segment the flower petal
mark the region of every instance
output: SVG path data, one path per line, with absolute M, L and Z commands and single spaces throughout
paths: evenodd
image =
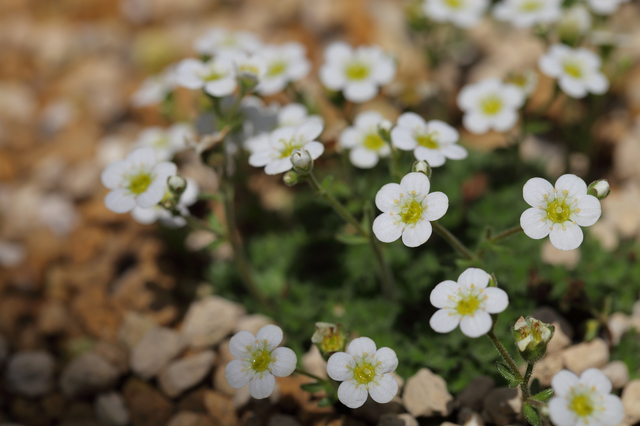
M 544 211 L 537 208 L 530 208 L 525 210 L 521 216 L 520 221 L 521 226 L 525 234 L 532 239 L 541 239 L 547 236 L 551 231 L 546 219 L 546 214 Z
M 207 82 L 204 87 L 204 91 L 209 94 L 215 97 L 222 97 L 230 95 L 235 91 L 237 84 L 236 78 L 230 75 L 229 77 L 222 78 L 216 81 Z
M 396 379 L 393 375 L 389 374 L 385 374 L 375 383 L 369 385 L 369 393 L 372 399 L 378 403 L 382 404 L 390 402 L 394 398 L 398 392 L 398 383 Z
M 108 193 L 104 199 L 105 205 L 108 209 L 116 213 L 125 213 L 131 211 L 136 205 L 136 200 L 134 196 L 125 189 L 118 188 Z
M 254 167 L 263 167 L 270 163 L 273 159 L 271 155 L 272 151 L 270 150 L 264 150 L 252 153 L 248 160 L 249 164 Z
M 384 347 L 377 350 L 375 354 L 375 362 L 381 362 L 381 365 L 379 367 L 382 372 L 386 373 L 394 371 L 398 365 L 398 359 L 396 353 L 391 349 L 387 347 Z
M 432 233 L 432 227 L 431 223 L 427 220 L 423 219 L 414 225 L 406 227 L 402 234 L 402 240 L 406 247 L 417 247 L 423 244 L 428 240 Z
M 430 187 L 430 183 L 428 178 L 425 174 L 417 172 L 410 172 L 402 178 L 400 185 L 404 191 L 412 194 L 417 197 L 427 195 L 429 192 Z M 412 192 L 415 191 L 415 194 Z
M 572 426 L 576 425 L 576 416 L 574 412 L 567 407 L 567 402 L 565 398 L 561 397 L 554 397 L 548 402 L 549 415 L 554 425 L 559 426 Z
M 399 127 L 407 129 L 411 131 L 420 131 L 425 129 L 427 125 L 426 121 L 419 115 L 415 113 L 411 112 L 405 112 L 398 117 L 397 124 Z
M 315 160 L 321 156 L 324 151 L 324 146 L 321 142 L 313 141 L 304 145 L 302 148 L 308 152 L 312 158 L 313 159 Z
M 402 224 L 395 219 L 390 213 L 383 213 L 376 218 L 372 226 L 372 229 L 375 235 L 381 242 L 390 243 L 397 240 L 402 234 Z
M 282 342 L 283 338 L 283 332 L 281 328 L 273 324 L 269 324 L 264 326 L 257 332 L 256 336 L 256 340 L 266 343 L 268 350 L 272 350 L 278 346 Z
M 473 285 L 476 288 L 485 288 L 489 285 L 490 275 L 482 269 L 476 268 L 468 268 L 460 274 L 457 281 L 459 285 L 469 288 Z
M 161 201 L 165 194 L 167 186 L 166 179 L 157 179 L 142 193 L 136 197 L 136 202 L 138 206 L 145 208 L 150 208 L 156 205 Z
M 160 163 L 155 166 L 153 170 L 156 175 L 156 179 L 162 180 L 165 185 L 168 177 L 177 174 L 177 167 L 175 163 L 166 161 Z
M 409 151 L 407 150 L 412 150 L 418 145 L 414 138 L 410 130 L 405 128 L 396 126 L 392 129 L 390 134 L 391 136 L 392 144 L 399 149 Z
M 339 145 L 344 148 L 352 148 L 359 144 L 361 140 L 360 132 L 353 127 L 348 127 L 342 131 L 339 137 Z
M 351 341 L 347 348 L 347 354 L 358 357 L 362 356 L 365 353 L 371 355 L 375 354 L 376 350 L 376 346 L 373 340 L 367 337 L 360 337 Z
M 349 408 L 354 409 L 359 407 L 363 405 L 367 398 L 368 393 L 364 385 L 356 386 L 353 381 L 343 381 L 340 385 L 338 389 L 338 398 L 343 404 Z
M 578 376 L 568 370 L 561 370 L 560 372 L 556 373 L 553 377 L 551 381 L 551 385 L 555 392 L 555 395 L 561 397 L 568 395 L 572 388 L 578 384 L 579 380 Z
M 590 388 L 595 388 L 599 393 L 603 394 L 607 394 L 611 393 L 612 389 L 612 385 L 609 379 L 601 370 L 594 368 L 589 368 L 582 373 L 579 379 L 579 383 L 584 385 Z
M 155 152 L 152 148 L 145 147 L 136 149 L 127 156 L 125 161 L 131 166 L 132 165 L 149 170 L 153 168 L 156 165 L 157 159 Z
M 116 189 L 123 183 L 124 177 L 127 173 L 129 166 L 128 162 L 124 160 L 120 160 L 112 163 L 107 166 L 104 170 L 101 175 L 101 180 L 104 186 L 109 189 Z
M 297 361 L 297 357 L 294 351 L 288 348 L 284 347 L 277 347 L 271 354 L 273 361 L 270 367 L 272 374 L 279 377 L 283 377 L 288 376 L 292 374 L 296 367 Z
M 391 211 L 395 206 L 400 197 L 400 195 L 403 191 L 403 188 L 398 184 L 394 183 L 390 183 L 384 185 L 378 192 L 376 195 L 375 200 L 376 207 L 381 211 L 386 213 Z
M 425 201 L 426 205 L 426 210 L 423 215 L 424 218 L 429 221 L 434 221 L 439 219 L 444 216 L 448 209 L 449 203 L 448 197 L 443 193 L 438 191 L 428 194 Z
M 349 81 L 344 89 L 344 97 L 348 100 L 355 103 L 360 103 L 365 102 L 374 98 L 378 92 L 378 88 L 373 82 L 365 81 L 355 83 Z
M 570 222 L 566 222 L 562 224 L 555 223 L 549 235 L 551 244 L 561 250 L 572 250 L 578 248 L 582 242 L 584 237 L 581 229 L 577 224 L 575 225 Z
M 352 371 L 347 367 L 352 359 L 352 355 L 350 355 L 344 352 L 336 352 L 328 359 L 327 364 L 327 373 L 333 380 L 340 381 L 344 381 L 350 379 L 353 375 Z
M 256 399 L 263 399 L 269 397 L 273 391 L 275 387 L 275 378 L 272 374 L 268 372 L 264 372 L 261 376 L 255 375 L 251 380 L 249 384 L 249 391 L 251 396 Z
M 571 199 L 587 194 L 587 186 L 585 182 L 580 178 L 575 175 L 571 174 L 566 174 L 557 179 L 555 183 L 555 189 L 557 189 L 559 193 L 564 193 L 564 191 L 567 191 L 566 196 Z
M 387 84 L 392 80 L 395 75 L 396 71 L 395 63 L 389 58 L 385 56 L 383 56 L 373 69 L 373 74 L 372 76 L 378 84 L 383 85 Z
M 353 55 L 353 51 L 352 47 L 348 44 L 341 41 L 337 41 L 332 43 L 326 48 L 324 53 L 324 57 L 327 62 L 340 62 L 344 61 L 348 59 Z
M 505 132 L 509 130 L 514 127 L 518 120 L 518 114 L 516 110 L 512 109 L 506 109 L 498 115 L 492 122 L 493 127 L 496 131 L 501 132 Z
M 576 211 L 575 218 L 576 223 L 581 226 L 590 226 L 596 223 L 602 213 L 600 201 L 595 197 L 591 195 L 583 195 L 575 198 L 579 199 L 576 206 L 579 211 Z
M 457 293 L 460 286 L 457 282 L 451 280 L 447 280 L 438 284 L 431 292 L 430 297 L 430 301 L 433 306 L 437 308 L 444 308 L 448 306 L 450 301 L 450 297 L 454 296 Z
M 286 171 L 291 170 L 293 166 L 289 157 L 283 158 L 274 160 L 268 163 L 265 168 L 265 173 L 269 175 L 273 175 L 286 172 Z
M 606 93 L 609 88 L 609 82 L 605 75 L 599 72 L 594 74 L 585 82 L 590 92 L 596 94 L 602 94 Z
M 343 72 L 340 68 L 326 62 L 319 70 L 318 76 L 322 84 L 327 88 L 331 90 L 337 91 L 342 89 L 345 84 L 346 80 Z
M 414 154 L 415 158 L 419 161 L 427 161 L 431 167 L 439 167 L 445 164 L 446 158 L 441 150 L 435 149 L 430 149 L 423 146 L 417 146 L 414 150 Z
M 244 370 L 242 363 L 239 359 L 235 359 L 229 362 L 225 368 L 225 377 L 228 383 L 231 387 L 236 389 L 241 388 L 248 384 L 253 375 L 253 372 L 249 370 Z
M 240 359 L 246 356 L 249 352 L 249 348 L 253 346 L 256 338 L 253 334 L 248 331 L 243 330 L 237 333 L 230 339 L 229 346 L 229 351 L 235 358 Z
M 466 129 L 470 132 L 476 134 L 481 134 L 485 133 L 489 130 L 490 126 L 490 121 L 486 117 L 479 113 L 471 111 L 464 114 L 463 119 L 463 124 Z
M 457 315 L 455 310 L 449 309 L 440 309 L 432 316 L 429 322 L 430 325 L 433 330 L 439 333 L 448 333 L 452 331 L 459 325 L 460 321 L 460 317 Z
M 523 199 L 531 206 L 537 208 L 541 205 L 546 202 L 545 196 L 549 197 L 553 192 L 553 186 L 545 179 L 536 177 L 528 180 L 523 187 Z
M 358 168 L 367 169 L 373 168 L 378 162 L 379 158 L 376 152 L 370 150 L 362 147 L 358 147 L 351 150 L 349 154 L 349 158 L 352 164 Z
M 588 93 L 586 88 L 583 83 L 573 78 L 562 75 L 559 79 L 558 83 L 563 92 L 572 97 L 577 99 L 584 98 Z
M 483 292 L 487 297 L 484 305 L 486 312 L 493 314 L 500 313 L 504 311 L 508 307 L 509 299 L 507 293 L 503 290 L 499 288 L 493 287 L 488 287 L 483 290 Z
M 492 325 L 492 321 L 491 317 L 487 312 L 477 311 L 475 314 L 463 316 L 460 322 L 460 328 L 463 334 L 472 338 L 476 338 L 485 334 L 488 333 Z
M 608 395 L 604 395 L 603 412 L 600 417 L 600 421 L 606 426 L 615 426 L 621 424 L 625 416 L 625 412 L 624 407 L 621 400 L 618 396 L 609 394 Z
M 314 120 L 310 121 L 307 121 L 297 128 L 295 134 L 303 137 L 305 141 L 313 141 L 322 133 L 323 129 L 323 125 L 321 122 Z
M 378 125 L 384 118 L 381 114 L 375 111 L 366 111 L 358 114 L 355 119 L 354 122 L 355 127 L 362 130 L 367 131 L 377 127 Z
M 441 146 L 441 151 L 444 156 L 450 159 L 459 160 L 465 159 L 468 155 L 467 150 L 463 147 L 457 144 L 449 144 Z
M 137 206 L 131 210 L 131 215 L 134 219 L 138 223 L 146 225 L 154 223 L 157 221 L 160 215 L 157 208 L 144 208 Z

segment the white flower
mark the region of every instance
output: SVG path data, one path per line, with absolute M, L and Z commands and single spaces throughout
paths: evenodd
M 395 75 L 396 67 L 394 60 L 386 54 L 377 46 L 361 46 L 355 49 L 343 42 L 335 42 L 328 46 L 324 53 L 325 61 L 319 72 L 319 77 L 323 85 L 331 90 L 337 91 L 342 90 L 345 98 L 350 101 L 358 103 L 364 102 L 374 98 L 378 92 L 378 86 L 384 85 L 390 82 Z
M 176 164 L 169 162 L 163 162 L 157 163 L 154 151 L 150 148 L 141 148 L 133 151 L 124 160 L 120 160 L 110 164 L 103 172 L 101 178 L 104 186 L 112 190 L 105 198 L 105 204 L 107 208 L 117 213 L 125 213 L 138 206 L 145 208 L 149 208 L 160 202 L 165 193 L 167 178 L 177 172 Z
M 460 325 L 460 329 L 466 336 L 474 338 L 488 333 L 492 325 L 492 319 L 490 314 L 502 313 L 507 307 L 509 302 L 507 293 L 502 289 L 495 287 L 488 287 L 490 275 L 481 269 L 475 268 L 468 268 L 458 278 L 457 282 L 449 280 L 440 283 L 431 291 L 430 300 L 433 306 L 440 309 L 430 318 L 430 325 L 437 333 L 446 333 L 450 332 Z
M 376 205 L 383 213 L 376 218 L 373 223 L 373 232 L 380 241 L 388 243 L 396 240 L 402 236 L 403 243 L 409 247 L 416 247 L 426 242 L 431 235 L 432 231 L 431 221 L 437 220 L 445 214 L 448 208 L 448 198 L 443 192 L 436 192 L 429 194 L 430 181 L 424 173 L 412 172 L 404 176 L 400 184 L 390 183 L 383 186 L 378 192 L 375 199 Z
M 338 398 L 346 406 L 353 409 L 360 407 L 364 404 L 369 394 L 373 400 L 379 403 L 388 403 L 395 397 L 398 391 L 398 383 L 391 373 L 397 368 L 398 360 L 394 351 L 387 347 L 377 349 L 375 343 L 369 337 L 361 337 L 353 340 L 348 346 L 346 352 L 336 352 L 329 359 L 327 363 L 327 374 L 334 380 L 342 382 L 338 389 Z
M 298 103 L 290 103 L 280 108 L 277 114 L 277 127 L 298 127 L 304 124 L 308 121 L 315 121 L 322 125 L 323 125 L 323 118 L 317 115 L 309 115 L 305 106 Z
M 593 367 L 584 371 L 580 377 L 567 370 L 562 370 L 553 377 L 551 383 L 555 395 L 548 403 L 549 416 L 556 426 L 614 426 L 622 423 L 624 416 L 624 407 L 619 397 L 611 394 L 612 384 L 603 372 Z
M 251 33 L 243 31 L 233 32 L 220 28 L 214 28 L 205 33 L 204 35 L 195 41 L 195 48 L 198 53 L 211 56 L 232 51 L 241 51 L 249 53 L 253 53 L 260 49 L 261 43 L 258 37 Z
M 144 80 L 140 88 L 133 94 L 131 99 L 132 103 L 135 107 L 142 107 L 159 103 L 163 101 L 176 87 L 176 78 L 174 66 L 168 68 L 159 75 L 149 77 Z
M 266 63 L 266 72 L 260 83 L 256 88 L 257 93 L 265 96 L 274 94 L 283 90 L 289 82 L 297 81 L 305 77 L 310 71 L 311 65 L 306 56 L 306 52 L 304 46 L 299 43 L 292 42 L 279 46 L 268 46 L 260 52 Z
M 147 225 L 154 223 L 159 220 L 164 225 L 171 228 L 177 228 L 185 226 L 187 224 L 185 217 L 190 215 L 188 207 L 192 205 L 197 201 L 199 193 L 199 185 L 192 179 L 186 178 L 187 185 L 181 196 L 176 208 L 182 216 L 174 216 L 166 209 L 159 205 L 155 205 L 150 208 L 144 208 L 137 206 L 131 211 L 131 215 L 138 223 Z M 167 188 L 164 195 L 167 196 Z
M 178 64 L 176 70 L 176 81 L 178 85 L 191 89 L 204 89 L 205 92 L 213 96 L 220 97 L 226 96 L 232 94 L 235 90 L 237 84 L 234 65 L 229 56 L 223 56 L 223 57 L 212 59 L 205 63 L 199 60 L 193 59 L 185 59 Z
M 536 88 L 538 83 L 538 75 L 536 71 L 532 69 L 526 69 L 528 70 L 513 73 L 508 77 L 506 82 L 514 85 L 521 90 L 524 96 L 527 97 L 531 95 Z
M 520 89 L 512 84 L 505 84 L 498 79 L 491 78 L 465 86 L 458 95 L 457 100 L 458 106 L 464 111 L 463 122 L 464 127 L 472 133 L 481 134 L 486 132 L 492 128 L 500 132 L 508 131 L 515 125 L 518 119 L 517 109 L 523 105 L 525 97 Z
M 557 78 L 560 88 L 568 95 L 575 98 L 582 98 L 586 96 L 588 92 L 596 94 L 603 94 L 608 90 L 609 86 L 608 78 L 600 71 L 601 65 L 601 60 L 598 55 L 584 48 L 580 48 L 574 49 L 568 46 L 561 44 L 555 44 L 549 48 L 549 51 L 539 59 L 538 64 L 542 72 L 550 77 Z
M 468 154 L 466 149 L 456 143 L 459 139 L 459 134 L 457 130 L 441 120 L 431 120 L 427 122 L 416 113 L 408 112 L 402 114 L 398 119 L 397 126 L 391 130 L 391 136 L 392 144 L 402 150 L 408 151 L 413 150 L 415 158 L 419 161 L 427 161 L 431 167 L 438 167 L 443 165 L 447 158 L 457 160 L 466 158 Z
M 252 78 L 257 84 L 265 77 L 267 70 L 267 63 L 263 53 L 255 54 L 249 54 L 237 51 L 218 56 L 221 59 L 229 59 L 232 63 L 239 78 Z
M 186 140 L 193 136 L 193 130 L 190 125 L 182 123 L 177 123 L 166 129 L 161 128 L 156 126 L 148 128 L 142 131 L 138 137 L 135 147 L 149 147 L 155 150 L 157 161 L 166 161 L 171 159 L 177 153 L 187 148 Z
M 555 189 L 547 180 L 540 178 L 531 178 L 523 187 L 523 198 L 532 208 L 527 209 L 521 216 L 520 223 L 526 235 L 533 239 L 541 239 L 549 235 L 550 241 L 555 247 L 561 250 L 572 250 L 580 246 L 583 240 L 583 233 L 580 227 L 592 226 L 599 218 L 601 214 L 601 208 L 599 200 L 595 197 L 587 194 L 587 185 L 583 180 L 573 174 L 567 174 L 559 177 L 555 184 Z
M 608 15 L 612 14 L 617 11 L 621 4 L 629 2 L 631 0 L 587 0 L 587 2 L 593 11 L 598 14 L 603 15 Z
M 339 138 L 339 145 L 344 148 L 350 149 L 349 158 L 353 165 L 360 168 L 372 168 L 377 164 L 380 158 L 389 156 L 391 151 L 388 143 L 383 140 L 378 131 L 378 127 L 385 118 L 377 112 L 367 111 L 357 115 L 354 121 L 354 126 L 346 128 L 341 134 Z
M 274 376 L 283 377 L 291 375 L 296 368 L 297 358 L 295 354 L 291 349 L 283 347 L 277 347 L 283 340 L 283 332 L 280 327 L 273 325 L 266 325 L 259 330 L 255 336 L 248 331 L 241 331 L 233 336 L 229 343 L 229 351 L 236 359 L 228 363 L 225 369 L 225 377 L 230 386 L 237 389 L 249 384 L 249 391 L 252 397 L 259 399 L 267 398 L 273 392 L 275 385 L 275 380 Z
M 324 144 L 314 140 L 322 133 L 323 126 L 316 121 L 310 121 L 298 127 L 284 127 L 276 129 L 267 137 L 260 138 L 260 143 L 253 146 L 254 151 L 249 158 L 249 164 L 255 167 L 265 167 L 265 173 L 272 175 L 282 173 L 290 170 L 293 166 L 291 162 L 291 154 L 294 149 L 299 148 L 306 150 L 315 161 L 324 151 Z
M 563 0 L 502 0 L 502 2 L 497 4 L 493 10 L 493 14 L 497 19 L 510 22 L 517 27 L 531 27 L 537 24 L 554 22 L 560 19 L 562 12 L 561 5 Z
M 438 22 L 450 22 L 459 27 L 468 28 L 477 24 L 482 18 L 489 5 L 489 0 L 425 0 L 423 4 L 424 13 L 430 18 Z
M 560 20 L 557 25 L 557 32 L 563 37 L 567 37 L 574 38 L 578 36 L 586 34 L 591 28 L 592 22 L 592 16 L 588 9 L 583 4 L 575 4 L 572 6 L 565 10 Z

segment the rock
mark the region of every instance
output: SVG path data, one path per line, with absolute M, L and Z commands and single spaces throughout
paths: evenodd
M 353 410 L 353 415 L 370 423 L 377 423 L 382 416 L 388 414 L 399 414 L 405 411 L 401 397 L 396 396 L 388 403 L 382 404 L 375 402 L 372 398 L 368 397 L 364 404 L 360 407 Z
M 72 360 L 63 370 L 60 381 L 60 386 L 64 394 L 69 397 L 91 394 L 102 391 L 114 386 L 119 376 L 117 369 L 102 357 L 92 352 L 86 352 Z
M 137 379 L 131 379 L 124 385 L 124 396 L 131 413 L 131 422 L 133 426 L 152 426 L 165 425 L 171 417 L 173 410 L 171 403 L 162 394 L 145 383 Z
M 151 329 L 155 328 L 157 325 L 153 319 L 147 315 L 140 314 L 132 311 L 126 314 L 118 333 L 119 340 L 126 345 L 129 349 L 133 349 Z
M 573 339 L 573 329 L 569 322 L 565 319 L 556 311 L 552 307 L 543 306 L 536 309 L 531 316 L 545 323 L 557 323 L 564 333 L 569 339 Z
M 422 368 L 413 376 L 408 379 L 404 388 L 403 397 L 405 407 L 414 417 L 438 415 L 446 417 L 451 413 L 453 404 L 453 398 L 448 392 L 445 381 L 439 376 L 434 374 L 428 369 Z
M 632 308 L 632 317 L 640 317 L 640 300 L 639 300 L 635 302 Z
M 225 375 L 225 365 L 220 365 L 215 369 L 213 376 L 213 385 L 214 389 L 223 393 L 228 396 L 233 397 L 236 393 L 237 389 L 230 386 L 227 381 Z
M 407 413 L 401 414 L 385 414 L 381 416 L 376 426 L 419 426 L 419 424 L 415 417 Z
M 569 270 L 574 270 L 581 258 L 581 254 L 579 249 L 569 250 L 561 250 L 552 245 L 550 241 L 546 240 L 542 245 L 541 250 L 541 258 L 543 262 L 552 265 L 560 265 L 565 267 Z
M 173 398 L 202 381 L 209 372 L 213 364 L 215 358 L 215 354 L 211 349 L 173 362 L 163 369 L 159 376 L 159 381 L 160 387 L 165 394 Z
M 561 370 L 563 369 L 564 365 L 562 353 L 553 353 L 546 356 L 536 363 L 532 376 L 532 379 L 537 378 L 542 386 L 550 386 L 553 376 Z
M 311 345 L 309 351 L 302 356 L 301 361 L 303 368 L 310 373 L 322 378 L 325 379 L 327 378 L 327 372 L 326 368 L 327 364 L 320 351 L 316 345 Z
M 181 411 L 173 416 L 167 424 L 167 426 L 214 426 L 214 424 L 206 415 L 188 411 Z
M 144 337 L 132 350 L 130 360 L 131 368 L 135 374 L 145 379 L 148 379 L 154 376 L 166 365 L 173 359 L 185 348 L 186 340 L 178 333 L 168 328 L 156 327 L 149 331 Z
M 289 415 L 281 414 L 275 414 L 270 417 L 267 426 L 301 426 L 299 422 L 297 421 L 295 417 Z
M 609 349 L 607 344 L 601 338 L 597 338 L 592 341 L 578 344 L 571 347 L 563 351 L 562 355 L 564 364 L 566 368 L 579 375 L 585 370 L 589 368 L 599 368 L 604 366 L 609 360 Z
M 100 422 L 109 426 L 125 426 L 129 424 L 130 419 L 130 415 L 123 398 L 119 393 L 113 392 L 99 395 L 95 401 L 95 409 L 96 415 Z
M 547 355 L 558 353 L 563 349 L 571 345 L 571 339 L 566 335 L 561 326 L 559 321 L 555 321 L 551 323 L 555 328 L 555 330 L 553 335 L 547 346 Z
M 45 351 L 26 351 L 24 352 L 19 352 L 10 358 L 7 367 L 7 378 L 11 389 L 21 395 L 32 397 L 44 395 L 52 389 L 55 361 L 54 357 Z
M 232 333 L 236 333 L 243 330 L 248 331 L 255 335 L 256 335 L 259 330 L 266 325 L 270 324 L 274 324 L 274 321 L 270 318 L 260 314 L 255 314 L 251 315 L 246 315 L 239 318 L 237 322 L 236 326 Z
M 100 341 L 93 346 L 92 352 L 102 357 L 115 367 L 121 375 L 127 373 L 129 370 L 128 352 L 123 344 L 113 343 L 105 341 Z
M 251 396 L 247 385 L 243 387 L 235 390 L 232 400 L 233 405 L 236 410 L 239 410 L 247 405 L 251 399 Z M 273 395 L 279 392 L 279 388 L 276 383 L 276 388 Z
M 193 303 L 190 307 L 185 317 L 183 325 L 183 332 L 192 348 L 202 348 L 214 345 L 218 343 L 235 329 L 239 318 L 244 312 L 244 308 L 236 304 L 216 296 L 210 296 Z
M 612 361 L 600 370 L 608 377 L 611 382 L 614 389 L 620 389 L 624 387 L 629 381 L 629 371 L 627 365 L 622 361 Z
M 238 424 L 238 419 L 232 400 L 226 396 L 214 391 L 207 391 L 204 395 L 204 405 L 209 415 L 213 420 L 215 424 L 232 426 Z
M 631 381 L 625 386 L 621 397 L 625 412 L 625 418 L 624 422 L 630 425 L 633 425 L 640 421 L 640 378 L 635 380 Z
M 607 327 L 611 334 L 612 345 L 617 345 L 624 334 L 630 329 L 631 325 L 631 319 L 623 313 L 617 312 L 611 315 L 608 319 L 607 323 Z
M 480 411 L 482 408 L 483 399 L 495 386 L 495 380 L 485 376 L 480 376 L 473 380 L 456 398 L 456 405 L 460 407 L 467 407 L 475 411 Z
M 69 316 L 67 312 L 67 307 L 62 302 L 54 300 L 43 305 L 39 313 L 37 325 L 40 332 L 45 335 L 54 335 L 65 331 L 69 324 Z
M 506 387 L 501 387 L 493 390 L 484 398 L 483 405 L 483 416 L 486 421 L 501 426 L 509 425 L 514 423 L 521 412 L 522 406 L 521 398 L 517 390 Z
M 484 426 L 484 421 L 482 417 L 476 412 L 469 408 L 465 407 L 459 411 L 458 416 L 458 421 L 460 425 L 467 426 Z

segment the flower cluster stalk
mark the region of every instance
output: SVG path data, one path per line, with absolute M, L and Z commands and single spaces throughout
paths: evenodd
M 462 254 L 463 256 L 472 261 L 477 259 L 476 255 L 462 243 L 459 239 L 443 226 L 437 222 L 432 222 L 433 229 L 446 241 L 454 248 Z

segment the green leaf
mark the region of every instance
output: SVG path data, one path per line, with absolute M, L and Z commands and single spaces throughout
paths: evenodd
M 322 181 L 321 185 L 321 189 L 326 190 L 329 185 L 330 185 L 334 178 L 334 176 L 333 175 L 329 175 Z
M 511 388 L 515 388 L 519 386 L 522 382 L 511 370 L 508 366 L 501 362 L 497 362 L 496 367 L 498 371 L 508 382 L 508 386 Z
M 323 390 L 325 390 L 325 384 L 322 382 L 315 382 L 313 383 L 306 383 L 301 385 L 301 388 L 306 391 L 312 393 L 319 392 Z
M 532 399 L 537 400 L 535 401 L 545 402 L 550 399 L 554 394 L 554 390 L 551 388 L 547 388 L 549 389 L 544 390 L 533 396 L 532 395 Z
M 551 128 L 551 124 L 545 121 L 534 121 L 525 123 L 523 131 L 526 133 L 536 134 L 540 134 L 548 132 Z
M 321 407 L 327 407 L 332 405 L 332 402 L 330 398 L 328 397 L 326 397 L 324 398 L 318 402 L 318 406 Z
M 337 240 L 345 244 L 352 245 L 368 244 L 369 239 L 361 235 L 343 234 L 336 234 L 335 237 Z
M 533 405 L 529 403 L 525 403 L 524 406 L 523 411 L 524 415 L 529 422 L 532 426 L 542 426 L 542 422 L 537 410 Z

